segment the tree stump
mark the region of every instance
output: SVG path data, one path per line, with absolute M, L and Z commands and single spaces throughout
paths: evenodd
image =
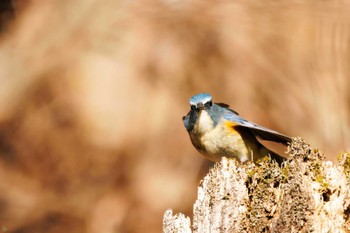
M 324 156 L 316 149 L 312 149 L 306 142 L 296 137 L 288 147 L 289 159 L 280 166 L 269 158 L 264 159 L 255 164 L 253 163 L 241 164 L 235 160 L 224 158 L 211 169 L 198 187 L 198 196 L 193 208 L 193 218 L 191 227 L 190 219 L 182 214 L 174 215 L 170 209 L 165 212 L 163 222 L 163 233 L 169 233 L 176 232 L 180 233 L 197 232 L 201 233 L 228 232 L 350 232 L 350 196 L 349 192 L 350 172 L 350 155 L 345 153 L 339 157 L 339 165 L 335 165 L 331 162 L 324 160 Z

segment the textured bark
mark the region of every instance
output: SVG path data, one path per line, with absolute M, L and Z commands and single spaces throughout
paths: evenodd
M 194 205 L 194 212 L 192 228 L 190 224 L 190 220 L 181 214 L 173 216 L 171 210 L 167 210 L 164 216 L 163 229 L 164 233 L 177 232 L 198 232 L 202 233 L 209 232 L 349 232 L 350 228 L 349 216 L 350 212 L 350 195 L 349 191 L 350 157 L 347 152 L 339 157 L 339 166 L 324 160 L 324 156 L 317 150 L 312 149 L 309 145 L 299 138 L 295 138 L 288 148 L 290 158 L 281 166 L 267 158 L 256 164 L 241 164 L 234 160 L 224 158 L 211 169 L 198 188 L 198 197 Z
M 186 233 L 190 233 L 191 232 L 190 225 L 190 219 L 184 215 L 182 214 L 180 214 L 173 216 L 172 210 L 170 209 L 169 209 L 165 212 L 163 220 L 163 231 L 166 232 Z

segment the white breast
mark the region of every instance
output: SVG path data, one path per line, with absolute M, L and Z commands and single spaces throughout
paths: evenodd
M 250 156 L 246 147 L 245 146 L 241 136 L 238 132 L 233 131 L 225 125 L 225 120 L 221 120 L 214 128 L 214 123 L 209 115 L 206 111 L 201 111 L 199 118 L 191 134 L 191 138 L 192 142 L 198 150 L 210 159 L 215 161 L 219 161 L 222 156 L 230 157 L 234 157 L 238 159 L 243 162 L 249 159 Z
M 209 114 L 205 111 L 201 111 L 199 117 L 199 118 L 195 126 L 195 131 L 199 134 L 204 134 L 210 132 L 214 129 L 214 123 L 211 118 Z

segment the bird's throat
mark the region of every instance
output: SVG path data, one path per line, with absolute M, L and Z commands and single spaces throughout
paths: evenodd
M 214 126 L 214 123 L 211 117 L 205 110 L 201 110 L 198 114 L 198 119 L 195 125 L 194 130 L 196 134 L 201 135 L 202 135 L 209 132 L 213 130 Z

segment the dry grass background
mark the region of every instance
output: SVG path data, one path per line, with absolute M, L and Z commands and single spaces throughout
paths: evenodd
M 207 164 L 192 147 L 181 120 L 188 110 L 188 100 L 192 94 L 206 91 L 213 94 L 216 101 L 228 103 L 244 117 L 292 136 L 300 136 L 326 153 L 327 158 L 333 160 L 337 154 L 350 148 L 350 64 L 350 4 L 345 0 L 249 1 L 167 0 L 120 1 L 114 0 L 51 0 L 12 1 L 15 10 L 2 15 L 0 45 L 0 225 L 11 232 L 160 232 L 163 212 L 169 207 L 190 215 L 198 183 Z

